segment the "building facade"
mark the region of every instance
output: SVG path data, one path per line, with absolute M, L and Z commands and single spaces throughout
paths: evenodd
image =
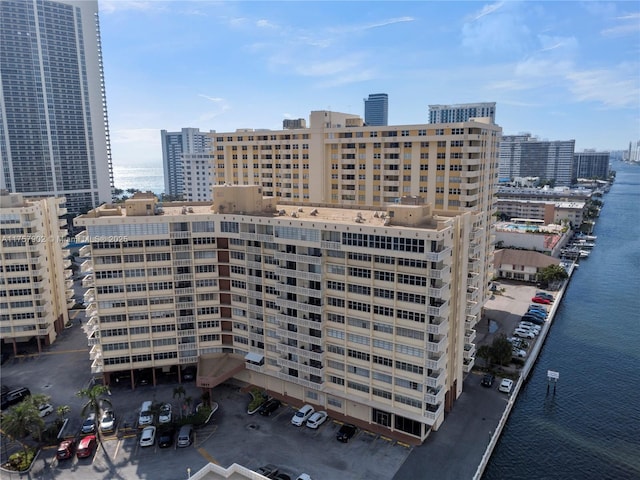
M 169 132 L 166 130 L 161 130 L 161 137 L 163 160 L 163 167 L 165 187 L 165 194 L 178 198 L 182 197 L 184 193 L 184 178 L 183 155 L 190 154 L 202 154 L 211 151 L 211 136 L 205 132 L 201 132 L 196 128 L 184 128 L 179 132 Z
M 113 178 L 99 26 L 97 1 L 35 0 L 9 0 L 0 2 L 0 113 L 0 188 L 32 197 L 64 196 L 70 213 L 84 211 L 112 199 Z
M 539 177 L 543 182 L 551 181 L 558 186 L 572 186 L 576 181 L 576 176 L 574 168 L 574 156 L 575 140 L 557 141 L 540 140 L 528 133 L 521 135 L 506 135 L 502 137 L 500 145 L 500 156 L 499 177 L 500 181 L 507 182 L 517 177 Z
M 574 155 L 574 171 L 577 179 L 597 179 L 608 180 L 610 169 L 610 152 L 603 152 L 589 151 L 585 150 L 584 152 L 576 153 Z
M 20 344 L 35 339 L 39 352 L 43 346 L 53 343 L 68 321 L 68 309 L 74 305 L 71 261 L 65 257 L 64 248 L 67 244 L 64 198 L 24 199 L 23 195 L 1 191 L 0 196 L 0 239 L 2 246 L 0 253 L 0 340 L 17 354 Z
M 368 98 L 364 100 L 364 114 L 365 124 L 371 126 L 388 126 L 388 95 L 384 93 L 379 93 L 377 94 L 369 94 Z
M 123 206 L 107 204 L 75 220 L 86 228 L 86 245 L 79 253 L 89 259 L 82 265 L 87 293 L 92 369 L 109 383 L 112 374 L 150 369 L 155 382 L 156 370 L 198 364 L 197 383 L 207 390 L 231 377 L 265 388 L 278 397 L 314 404 L 336 416 L 424 441 L 431 429 L 437 429 L 462 390 L 464 375 L 472 369 L 475 356 L 475 328 L 486 293 L 489 275 L 484 269 L 488 245 L 472 211 L 437 214 L 421 197 L 408 197 L 386 208 L 336 208 L 329 205 L 279 204 L 259 186 L 215 186 L 213 204 L 165 203 L 160 211 L 152 194 L 137 194 Z
M 211 166 L 215 160 L 215 153 L 194 153 L 192 154 L 182 154 L 183 185 L 182 196 L 183 200 L 191 202 L 196 201 L 212 201 L 212 191 L 213 179 Z
M 472 118 L 490 118 L 492 123 L 495 123 L 495 112 L 496 102 L 485 102 L 483 103 L 457 104 L 451 105 L 429 105 L 429 123 L 445 123 L 464 122 L 468 121 Z

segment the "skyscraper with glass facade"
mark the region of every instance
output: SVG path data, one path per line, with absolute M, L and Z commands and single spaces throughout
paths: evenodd
M 196 128 L 183 128 L 178 132 L 169 132 L 166 130 L 161 130 L 161 137 L 163 157 L 163 165 L 165 189 L 165 194 L 175 197 L 181 197 L 184 192 L 184 174 L 183 155 L 206 153 L 211 149 L 212 137 Z
M 3 0 L 0 4 L 0 187 L 29 197 L 66 196 L 66 207 L 72 214 L 111 200 L 113 180 L 98 14 L 98 1 Z
M 377 94 L 369 94 L 368 99 L 364 99 L 365 107 L 365 124 L 371 126 L 388 126 L 388 95 L 385 93 L 379 93 Z

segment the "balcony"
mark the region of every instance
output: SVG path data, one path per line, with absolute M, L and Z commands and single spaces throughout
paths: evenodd
M 72 264 L 71 260 L 69 259 L 64 259 L 63 262 L 63 269 L 67 269 L 71 268 Z
M 97 313 L 97 306 L 95 302 L 91 302 L 85 309 L 86 315 L 90 317 Z
M 341 243 L 339 242 L 321 241 L 321 248 L 324 250 L 341 250 Z
M 73 308 L 76 304 L 75 300 L 71 299 L 67 301 L 66 308 L 69 309 Z
M 320 330 L 322 329 L 322 325 L 321 321 L 313 321 L 306 318 L 301 318 L 286 316 L 288 315 L 278 314 L 276 318 L 280 324 L 284 324 L 289 323 L 297 325 L 299 327 L 305 327 Z
M 451 253 L 451 247 L 447 247 L 437 252 L 427 252 L 426 257 L 427 261 L 432 262 L 441 262 L 450 257 Z
M 439 279 L 446 283 L 450 280 L 451 276 L 451 272 L 449 266 L 444 265 L 441 269 L 429 269 L 429 278 L 435 279 Z
M 426 381 L 426 386 L 437 389 L 442 388 L 444 385 L 445 376 L 443 370 L 438 370 L 431 373 L 433 374 L 427 376 Z
M 92 333 L 88 338 L 88 346 L 93 347 L 100 344 L 100 341 L 99 332 L 95 331 L 97 332 L 92 332 Z
M 286 300 L 281 298 L 277 300 L 279 308 L 289 308 L 311 313 L 320 314 L 322 313 L 322 308 L 321 306 L 298 302 Z
M 315 368 L 308 365 L 303 362 L 296 362 L 281 358 L 278 358 L 277 361 L 278 366 L 287 368 L 291 368 L 296 369 L 300 372 L 304 372 L 310 374 L 318 376 L 323 377 L 324 373 L 324 369 Z
M 91 360 L 96 360 L 94 359 L 102 358 L 102 350 L 100 346 L 101 345 L 94 345 L 90 350 L 89 355 Z
M 80 271 L 83 273 L 89 273 L 93 271 L 93 264 L 91 260 L 86 260 L 81 264 Z
M 472 370 L 475 363 L 475 356 L 474 358 L 468 359 L 464 359 L 463 364 L 463 370 L 465 373 L 469 373 Z
M 63 278 L 66 279 L 70 279 L 73 277 L 73 273 L 71 269 L 65 269 L 63 272 Z
M 95 290 L 94 288 L 90 288 L 84 293 L 83 298 L 83 300 L 88 303 L 90 303 L 94 301 L 95 299 Z
M 321 265 L 322 258 L 318 256 L 303 255 L 281 252 L 275 252 L 274 257 L 278 260 L 307 263 L 308 264 Z
M 445 301 L 449 299 L 450 297 L 450 289 L 449 285 L 445 285 L 439 288 L 432 288 L 432 287 L 428 289 L 428 296 L 431 297 L 441 299 Z
M 92 374 L 98 374 L 102 373 L 104 368 L 102 359 L 96 359 L 92 362 L 91 369 Z
M 87 244 L 88 245 L 85 245 L 79 249 L 79 256 L 82 257 L 90 257 L 92 252 L 92 248 L 91 245 Z
M 465 344 L 471 344 L 476 337 L 476 331 L 472 329 L 470 330 L 466 330 L 465 333 Z
M 440 404 L 437 409 L 433 411 L 427 409 L 424 413 L 424 417 L 434 423 L 442 416 L 444 415 L 444 405 Z
M 179 330 L 177 331 L 178 335 L 179 338 L 190 336 L 195 336 L 196 334 L 196 330 L 194 329 L 187 329 L 183 330 Z
M 287 345 L 283 343 L 277 343 L 276 346 L 276 351 L 282 354 L 289 354 L 289 353 L 303 357 L 308 358 L 319 361 L 323 361 L 323 355 L 322 353 Z
M 425 363 L 427 368 L 433 370 L 440 370 L 445 368 L 446 364 L 446 355 L 443 355 L 437 356 L 428 356 Z
M 86 275 L 82 280 L 81 284 L 83 288 L 90 288 L 94 286 L 94 284 L 95 284 L 93 275 Z
M 427 333 L 437 335 L 447 335 L 449 328 L 449 324 L 448 320 L 443 320 L 439 323 L 429 323 L 427 326 Z
M 425 402 L 430 404 L 435 405 L 441 404 L 444 400 L 445 392 L 445 388 L 436 389 L 428 387 L 424 397 Z
M 476 348 L 475 344 L 469 343 L 471 344 L 465 344 L 464 347 L 464 358 L 467 359 L 475 358 Z
M 289 269 L 281 267 L 276 267 L 276 274 L 281 277 L 291 277 L 314 281 L 318 281 L 318 282 L 322 280 L 322 275 L 318 273 L 307 272 L 298 270 Z
M 446 349 L 448 343 L 448 339 L 447 337 L 443 337 L 443 338 L 435 342 L 429 341 L 427 343 L 427 350 L 428 352 L 439 353 L 444 353 Z
M 89 241 L 89 239 L 88 232 L 85 230 L 76 235 L 75 239 L 77 243 L 88 243 Z
M 66 289 L 65 292 L 65 298 L 70 300 L 74 298 L 75 293 L 73 289 Z
M 277 377 L 291 383 L 295 383 L 302 386 L 316 390 L 321 390 L 323 384 L 319 383 L 315 383 L 310 381 L 305 378 L 297 377 L 292 376 L 285 372 L 280 371 L 276 373 Z
M 449 304 L 450 303 L 446 302 L 439 306 L 428 306 L 426 310 L 427 314 L 439 317 L 443 317 L 444 318 L 448 316 L 449 312 Z

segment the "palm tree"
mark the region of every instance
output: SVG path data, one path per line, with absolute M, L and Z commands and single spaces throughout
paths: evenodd
M 56 408 L 56 414 L 58 417 L 58 422 L 60 425 L 64 423 L 64 421 L 69 413 L 71 409 L 68 405 L 61 405 Z
M 48 401 L 48 397 L 41 395 L 36 395 L 26 399 L 22 402 L 7 411 L 2 413 L 1 420 L 1 426 L 3 431 L 10 437 L 18 441 L 23 440 L 31 433 L 36 431 L 40 437 L 45 425 L 44 421 L 39 415 L 39 405 Z M 25 443 L 20 442 L 23 446 L 25 457 L 28 455 L 28 448 Z
M 94 413 L 96 425 L 99 421 L 102 405 L 112 406 L 111 401 L 104 396 L 109 393 L 108 387 L 103 385 L 95 385 L 88 389 L 83 389 L 77 392 L 76 396 L 87 399 L 81 411 L 81 415 L 85 417 L 90 413 Z M 99 434 L 99 428 L 96 427 L 96 435 L 101 445 L 102 445 L 101 438 Z
M 173 388 L 173 396 L 174 400 L 176 398 L 180 399 L 185 397 L 186 393 L 185 388 L 181 385 L 179 385 Z M 180 412 L 181 418 L 183 414 L 182 415 L 183 409 L 181 404 Z

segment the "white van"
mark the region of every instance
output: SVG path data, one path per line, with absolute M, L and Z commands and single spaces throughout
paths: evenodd
M 193 425 L 183 425 L 180 429 L 178 436 L 177 443 L 177 447 L 188 447 L 193 441 Z
M 152 401 L 146 401 L 142 403 L 138 423 L 138 427 L 142 427 L 150 425 L 153 423 Z

